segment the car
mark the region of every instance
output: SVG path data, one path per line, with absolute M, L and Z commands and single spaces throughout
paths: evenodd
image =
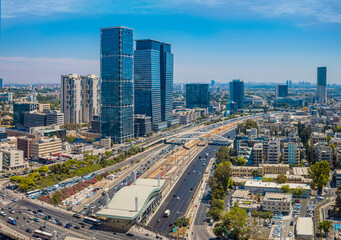
M 176 197 L 176 194 L 174 194 L 173 197 Z
M 294 221 L 291 221 L 290 224 L 290 226 L 293 226 L 294 225 Z
M 292 232 L 290 231 L 288 235 L 290 238 L 292 236 Z
M 61 222 L 57 222 L 57 225 L 62 226 L 63 226 L 63 223 Z
M 169 225 L 170 227 L 173 226 L 173 222 L 170 222 Z
M 190 191 L 193 191 L 193 188 L 190 188 Z
M 33 212 L 33 214 L 37 214 L 39 213 L 35 210 L 31 212 Z
M 74 226 L 75 229 L 80 229 L 80 227 L 78 226 Z
M 44 211 L 41 209 L 36 210 L 41 213 Z
M 47 220 L 48 220 L 50 219 L 46 216 L 42 219 Z
M 100 209 L 104 206 L 101 205 L 100 204 L 98 208 Z
M 16 212 L 12 209 L 8 211 L 10 212 L 8 213 L 14 214 Z
M 69 229 L 71 226 L 68 224 L 67 223 L 64 227 Z
M 93 205 L 92 204 L 91 209 L 95 209 L 96 207 L 97 206 Z
M 161 221 L 161 219 L 159 219 L 158 218 L 157 223 L 160 223 Z
M 179 197 L 175 198 L 178 200 L 181 198 Z
M 6 216 L 6 213 L 2 211 L 0 213 L 1 216 Z
M 273 226 L 270 224 L 269 223 L 268 228 L 271 228 Z
M 31 233 L 32 231 L 32 230 L 28 228 L 29 229 L 26 229 L 27 234 L 28 233 Z
M 40 219 L 36 218 L 32 219 L 36 222 L 40 222 Z
M 40 227 L 39 230 L 44 231 L 45 231 L 46 227 L 44 226 L 42 227 Z
M 81 217 L 79 213 L 75 213 L 74 215 L 73 213 L 73 217 L 78 218 L 80 218 Z
M 133 237 L 135 235 L 132 233 L 126 233 L 127 236 Z
M 87 209 L 89 206 L 90 205 L 86 205 L 85 204 L 84 209 Z
M 17 199 L 13 198 L 15 199 L 12 199 L 13 202 L 17 202 Z

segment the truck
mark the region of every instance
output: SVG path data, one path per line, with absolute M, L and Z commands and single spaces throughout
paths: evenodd
M 164 212 L 163 217 L 167 218 L 168 217 L 169 217 L 170 214 L 170 210 L 168 209 Z

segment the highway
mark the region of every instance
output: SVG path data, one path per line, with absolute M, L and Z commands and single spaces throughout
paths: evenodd
M 82 223 L 82 218 L 76 218 L 72 217 L 72 215 L 58 209 L 59 208 L 53 209 L 32 202 L 27 200 L 18 200 L 17 202 L 13 202 L 3 207 L 6 217 L 0 216 L 0 221 L 5 223 L 8 217 L 13 217 L 17 221 L 16 225 L 5 224 L 10 227 L 16 231 L 29 237 L 31 237 L 34 230 L 38 229 L 44 226 L 46 227 L 46 232 L 54 233 L 52 232 L 56 230 L 58 237 L 57 239 L 63 239 L 68 236 L 78 237 L 88 239 L 132 239 L 132 238 L 122 233 L 114 233 L 105 229 L 100 226 L 96 227 L 90 224 L 86 223 Z M 47 216 L 51 216 L 51 220 L 58 218 L 62 224 L 62 227 L 48 220 L 42 219 Z M 33 211 L 42 210 L 43 216 L 39 216 L 35 214 L 29 214 L 27 209 L 31 209 Z M 72 227 L 69 229 L 63 226 L 68 223 L 72 223 Z M 36 222 L 32 219 L 28 221 L 26 221 L 30 218 L 39 218 L 40 222 Z M 135 236 L 134 239 L 150 239 L 145 237 Z M 14 214 L 9 213 L 9 208 L 16 210 Z M 33 232 L 31 233 L 25 232 L 29 228 Z M 76 230 L 75 226 L 80 227 Z M 81 226 L 84 225 L 84 228 Z
M 172 190 L 165 200 L 157 210 L 157 211 L 151 220 L 148 225 L 154 229 L 165 233 L 169 233 L 171 229 L 170 225 L 179 217 L 184 215 L 201 180 L 205 171 L 207 166 L 208 160 L 214 157 L 216 152 L 220 146 L 214 145 L 209 145 L 203 149 L 188 166 L 181 176 Z M 230 131 L 223 135 L 226 136 L 230 135 L 231 138 L 234 138 L 236 132 L 234 129 Z M 166 209 L 170 209 L 170 214 L 168 218 L 164 218 L 163 215 Z M 207 158 L 204 157 L 207 152 L 208 154 Z

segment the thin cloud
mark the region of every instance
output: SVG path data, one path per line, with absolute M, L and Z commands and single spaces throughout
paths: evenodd
M 224 10 L 226 14 L 239 12 L 237 10 L 248 10 L 252 12 L 260 14 L 261 16 L 275 18 L 285 17 L 304 18 L 312 18 L 319 22 L 326 23 L 341 23 L 341 6 L 339 0 L 279 0 L 275 1 L 271 0 L 242 0 L 238 1 L 228 0 L 131 0 L 127 1 L 117 0 L 44 0 L 3 0 L 2 4 L 3 10 L 3 17 L 20 17 L 28 15 L 35 15 L 46 16 L 58 13 L 109 14 L 148 14 L 157 13 L 161 14 L 178 13 L 191 13 L 198 14 L 195 9 L 202 6 L 208 15 L 210 10 L 213 16 L 217 13 L 213 10 Z
M 8 57 L 0 56 L 0 72 L 2 77 L 6 83 L 56 83 L 60 82 L 60 75 L 63 74 L 75 73 L 78 74 L 99 74 L 99 60 L 90 60 L 67 58 L 48 58 L 42 57 L 38 58 L 18 57 Z

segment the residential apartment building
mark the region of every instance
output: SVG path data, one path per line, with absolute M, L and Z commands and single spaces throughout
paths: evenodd
M 283 161 L 285 164 L 289 164 L 294 165 L 299 163 L 300 157 L 300 151 L 299 151 L 297 143 L 294 143 L 290 142 L 288 143 L 284 143 L 283 152 Z
M 341 169 L 335 169 L 335 176 L 336 182 L 336 186 L 339 186 L 341 183 Z
M 318 162 L 325 161 L 329 162 L 332 166 L 333 163 L 332 161 L 333 155 L 333 150 L 331 146 L 330 146 L 325 142 L 322 142 L 314 144 L 314 154 Z
M 17 137 L 17 149 L 22 150 L 24 155 L 24 158 L 28 158 L 32 157 L 32 146 L 34 139 L 34 138 L 26 136 L 21 136 Z
M 61 75 L 61 110 L 64 114 L 64 120 L 65 124 L 87 123 L 91 121 L 93 116 L 99 114 L 99 78 L 94 75 L 85 75 L 69 74 L 67 75 Z
M 264 211 L 269 211 L 279 213 L 290 213 L 291 210 L 292 194 L 274 193 L 266 193 L 264 198 L 263 199 L 262 206 Z
M 263 155 L 263 144 L 261 143 L 256 143 L 253 148 L 253 164 L 256 165 L 262 164 L 264 163 L 263 160 L 264 162 Z
M 288 174 L 290 170 L 290 168 L 289 164 L 261 164 L 257 167 L 258 166 L 232 166 L 231 169 L 231 173 L 232 177 L 253 177 L 253 172 L 255 171 L 259 171 L 263 174 L 261 175 L 270 174 Z
M 2 148 L 4 149 L 0 149 L 0 153 L 2 153 L 3 168 L 7 169 L 8 170 L 16 170 L 27 167 L 28 165 L 28 164 L 24 162 L 23 151 L 17 149 L 7 148 Z
M 323 133 L 317 132 L 313 132 L 311 135 L 311 142 L 313 145 L 317 143 L 321 143 L 325 142 L 326 144 L 327 140 L 327 136 Z
M 272 139 L 269 143 L 267 157 L 267 163 L 270 164 L 277 164 L 279 163 L 280 151 L 280 143 L 278 139 Z
M 336 163 L 341 163 L 341 147 L 336 147 L 335 149 L 336 159 Z

